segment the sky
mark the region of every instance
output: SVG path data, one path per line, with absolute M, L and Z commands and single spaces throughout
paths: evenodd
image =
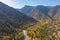
M 35 6 L 39 5 L 52 6 L 60 5 L 60 0 L 0 0 L 2 2 L 12 7 L 17 8 L 21 8 L 25 6 L 26 5 Z

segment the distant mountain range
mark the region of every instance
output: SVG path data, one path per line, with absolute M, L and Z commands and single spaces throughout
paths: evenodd
M 26 4 L 26 6 L 18 10 L 21 12 L 37 20 L 44 19 L 52 19 L 57 17 L 60 16 L 60 5 L 54 6 L 41 6 L 43 5 L 35 6 L 27 6 Z
M 10 33 L 8 34 L 12 33 L 10 34 L 14 33 L 17 28 L 23 29 L 22 28 L 24 27 L 22 26 L 21 25 L 29 23 L 28 24 L 30 23 L 28 22 L 32 23 L 36 22 L 36 20 L 30 17 L 29 17 L 22 13 L 18 11 L 13 8 L 8 6 L 5 4 L 1 2 L 0 3 L 0 35 L 3 35 L 3 33 Z

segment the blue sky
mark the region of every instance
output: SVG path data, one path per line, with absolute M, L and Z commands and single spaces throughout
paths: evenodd
M 51 6 L 60 5 L 60 0 L 0 0 L 2 2 L 12 7 L 17 8 L 21 8 L 25 6 L 26 5 L 36 6 L 39 5 Z

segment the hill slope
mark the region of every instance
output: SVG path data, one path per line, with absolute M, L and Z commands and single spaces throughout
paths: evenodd
M 16 29 L 19 29 L 17 28 L 22 29 L 25 27 L 22 25 L 29 23 L 27 24 L 31 23 L 35 23 L 37 21 L 35 20 L 32 18 L 31 18 L 20 12 L 11 7 L 10 7 L 5 4 L 1 2 L 0 3 L 0 35 L 10 34 L 14 34 L 12 33 L 16 32 Z

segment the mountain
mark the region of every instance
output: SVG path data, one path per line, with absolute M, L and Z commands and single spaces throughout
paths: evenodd
M 49 19 L 49 20 L 54 18 L 58 16 L 59 15 L 60 17 L 60 5 L 54 6 L 45 6 L 40 5 L 36 6 L 26 6 L 21 9 L 20 9 L 22 13 L 23 10 L 23 13 L 33 18 L 37 20 L 44 19 Z M 27 10 L 28 10 L 28 11 L 27 12 Z M 30 10 L 30 11 L 29 12 L 29 10 Z M 27 13 L 28 14 L 26 14 L 26 13 Z
M 47 14 L 49 9 L 47 7 L 41 6 L 36 6 L 38 7 L 34 7 L 34 9 L 30 12 L 29 16 L 37 20 L 43 19 L 44 20 L 48 19 L 50 19 L 48 18 L 53 19 Z
M 25 27 L 22 25 L 26 24 L 30 25 L 28 24 L 30 23 L 35 23 L 36 21 L 36 20 L 30 17 L 29 17 L 22 13 L 18 11 L 11 7 L 10 7 L 7 5 L 1 2 L 0 3 L 0 36 L 3 35 L 14 34 L 16 31 L 16 29 L 23 29 Z M 25 25 L 25 26 L 26 26 L 27 25 Z
M 29 15 L 29 14 L 33 8 L 34 7 L 30 6 L 24 5 L 26 6 L 18 10 L 25 14 Z
M 49 13 L 48 14 L 52 17 L 54 17 L 52 18 L 60 16 L 60 5 L 56 5 L 58 6 L 50 7 Z

